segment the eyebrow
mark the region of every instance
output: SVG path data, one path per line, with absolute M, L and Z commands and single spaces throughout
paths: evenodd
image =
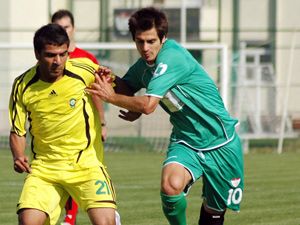
M 145 39 L 136 38 L 137 41 L 144 42 L 156 41 L 157 39 L 158 38 L 154 38 L 143 40 Z
M 48 55 L 54 55 L 52 56 L 59 55 L 63 55 L 69 52 L 68 51 L 67 49 L 66 51 L 65 51 L 61 53 L 54 53 L 45 51 L 44 53 Z

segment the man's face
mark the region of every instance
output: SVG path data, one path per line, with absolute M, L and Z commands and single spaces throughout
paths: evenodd
M 140 54 L 142 58 L 146 60 L 148 64 L 153 64 L 162 46 L 165 41 L 165 36 L 161 42 L 158 36 L 157 32 L 155 28 L 151 29 L 146 31 L 137 31 L 135 35 L 135 42 L 137 49 Z
M 40 52 L 42 53 L 35 52 L 37 60 L 38 60 L 41 77 L 42 80 L 48 82 L 54 82 L 60 79 L 63 75 L 63 73 L 65 66 L 66 61 L 68 57 L 68 48 L 67 44 L 64 44 L 60 46 L 52 45 L 46 45 L 44 49 Z
M 73 40 L 75 29 L 71 22 L 71 19 L 70 18 L 66 16 L 67 17 L 62 17 L 62 18 L 55 21 L 54 22 L 54 23 L 59 25 L 63 27 L 67 33 L 70 40 Z

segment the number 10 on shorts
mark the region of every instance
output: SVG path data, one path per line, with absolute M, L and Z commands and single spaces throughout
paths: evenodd
M 227 205 L 231 205 L 232 203 L 235 204 L 239 204 L 241 202 L 242 198 L 242 189 L 240 188 L 236 188 L 234 189 L 230 189 L 228 192 L 229 196 L 228 194 Z

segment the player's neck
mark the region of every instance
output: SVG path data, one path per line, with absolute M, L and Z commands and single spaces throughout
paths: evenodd
M 75 42 L 71 41 L 69 47 L 68 51 L 71 52 L 73 52 L 74 51 L 76 47 Z

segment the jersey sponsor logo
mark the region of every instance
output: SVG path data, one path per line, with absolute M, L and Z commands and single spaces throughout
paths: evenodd
M 69 104 L 71 108 L 74 108 L 76 104 L 76 99 L 73 98 L 69 100 Z
M 166 71 L 168 67 L 168 66 L 167 64 L 159 63 L 157 67 L 154 72 L 153 76 L 156 77 L 164 74 Z
M 49 97 L 57 96 L 57 92 L 56 94 L 55 90 L 53 90 L 49 93 Z

